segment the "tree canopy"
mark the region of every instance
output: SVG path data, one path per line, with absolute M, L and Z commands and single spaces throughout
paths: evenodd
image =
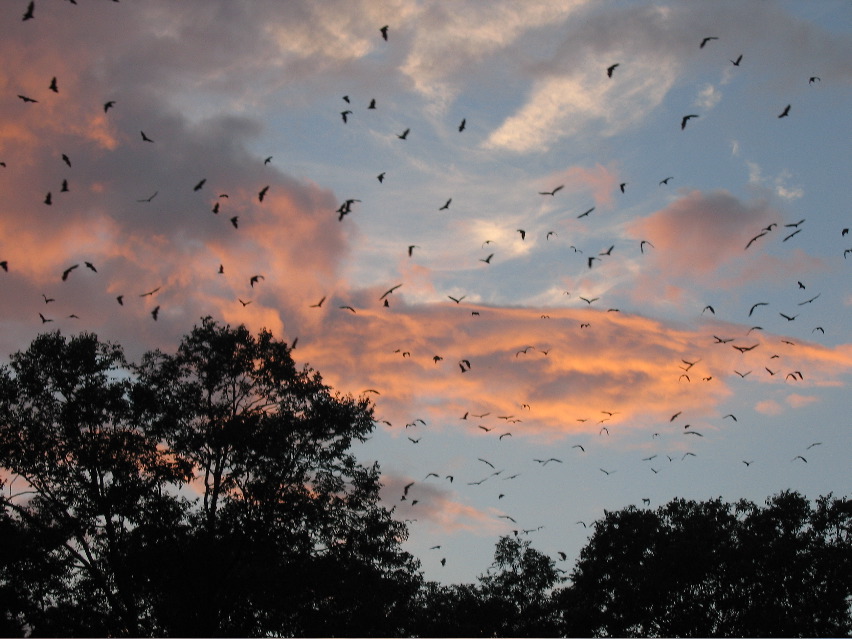
M 523 534 L 499 538 L 491 567 L 472 584 L 444 585 L 423 580 L 418 561 L 402 549 L 408 530 L 380 500 L 381 476 L 378 464 L 360 464 L 351 448 L 368 437 L 375 426 L 370 400 L 335 394 L 310 367 L 297 368 L 288 346 L 263 329 L 258 334 L 203 318 L 172 353 L 149 352 L 136 364 L 127 362 L 121 348 L 89 333 L 66 337 L 57 332 L 42 335 L 0 367 L 0 631 L 3 636 L 577 636 L 835 636 L 852 634 L 852 500 L 825 496 L 812 502 L 795 492 L 778 493 L 761 506 L 748 502 L 674 500 L 654 510 L 629 507 L 602 516 L 568 577 Z

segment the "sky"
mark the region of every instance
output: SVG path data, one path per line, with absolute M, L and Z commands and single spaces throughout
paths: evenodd
M 87 331 L 122 345 L 131 361 L 153 347 L 171 351 L 202 317 L 270 331 L 336 390 L 373 400 L 377 430 L 356 452 L 360 461 L 381 463 L 383 502 L 410 525 L 405 548 L 421 560 L 424 577 L 446 583 L 472 582 L 489 567 L 498 536 L 518 534 L 569 572 L 598 517 L 629 505 L 655 508 L 674 498 L 756 501 L 790 488 L 811 497 L 849 495 L 852 274 L 849 141 L 852 124 L 852 6 L 846 0 L 734 2 L 387 0 L 149 0 L 145 2 L 35 0 L 30 20 L 27 0 L 4 0 L 0 10 L 0 263 L 0 362 L 46 330 Z

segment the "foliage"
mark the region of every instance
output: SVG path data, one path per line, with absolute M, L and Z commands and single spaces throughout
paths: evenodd
M 297 370 L 286 345 L 264 330 L 255 338 L 243 327 L 233 328 L 205 319 L 186 336 L 175 354 L 147 353 L 139 366 L 128 365 L 119 346 L 102 343 L 89 333 L 67 339 L 56 333 L 40 336 L 27 351 L 12 355 L 10 366 L 0 368 L 0 466 L 10 478 L 2 496 L 4 542 L 29 541 L 26 552 L 0 555 L 0 593 L 5 594 L 2 612 L 10 627 L 38 634 L 131 635 L 398 634 L 407 616 L 407 605 L 420 584 L 416 561 L 399 548 L 408 531 L 379 504 L 379 467 L 359 465 L 349 448 L 365 438 L 374 426 L 369 402 L 333 394 L 312 370 Z
M 560 592 L 564 634 L 596 636 L 813 636 L 848 635 L 852 629 L 849 600 L 852 595 L 852 503 L 846 499 L 819 498 L 814 508 L 798 493 L 784 492 L 767 500 L 765 509 L 745 500 L 731 505 L 718 499 L 702 502 L 675 500 L 655 511 L 630 508 L 608 514 L 595 524 L 594 533 L 575 566 L 571 586 Z

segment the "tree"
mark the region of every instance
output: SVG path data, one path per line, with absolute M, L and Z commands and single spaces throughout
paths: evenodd
M 561 579 L 551 558 L 532 548 L 530 540 L 521 540 L 516 537 L 503 536 L 497 541 L 493 564 L 484 575 L 480 575 L 477 584 L 441 586 L 433 582 L 426 583 L 420 594 L 419 616 L 413 629 L 420 636 L 522 637 L 533 636 L 543 637 L 558 636 L 557 613 L 552 589 Z
M 15 556 L 0 554 L 0 594 L 10 593 L 0 610 L 10 626 L 39 634 L 132 635 L 400 635 L 420 580 L 416 560 L 399 548 L 408 531 L 379 504 L 379 468 L 359 464 L 349 449 L 367 437 L 374 426 L 370 402 L 334 394 L 311 369 L 297 370 L 287 346 L 264 330 L 255 337 L 244 327 L 231 328 L 206 318 L 184 338 L 174 356 L 157 351 L 146 354 L 139 365 L 127 365 L 120 348 L 86 334 L 66 339 L 58 333 L 40 336 L 26 352 L 14 354 L 9 367 L 0 367 L 0 469 L 12 477 L 3 491 L 0 531 L 10 541 L 30 537 L 29 551 Z
M 852 599 L 852 503 L 846 499 L 819 498 L 814 507 L 799 493 L 784 492 L 767 500 L 765 509 L 745 500 L 729 505 L 719 499 L 702 502 L 675 500 L 655 511 L 628 508 L 607 514 L 597 524 L 573 571 L 571 585 L 559 592 L 563 617 L 562 632 L 569 635 L 608 636 L 808 636 L 848 635 L 852 629 L 850 606 Z
M 85 333 L 67 340 L 58 333 L 40 335 L 26 352 L 14 354 L 9 367 L 0 367 L 0 466 L 8 478 L 0 502 L 4 510 L 4 539 L 24 550 L 3 558 L 0 584 L 18 604 L 15 616 L 28 631 L 39 634 L 141 634 L 151 629 L 125 551 L 133 535 L 153 522 L 164 522 L 179 514 L 179 505 L 162 491 L 166 485 L 186 480 L 189 467 L 159 453 L 156 442 L 132 422 L 128 394 L 127 366 L 121 348 L 99 342 L 96 336 Z

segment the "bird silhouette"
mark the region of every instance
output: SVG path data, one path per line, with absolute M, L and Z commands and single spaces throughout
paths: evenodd
M 43 324 L 46 323 L 54 321 L 53 319 L 47 318 L 41 313 L 39 313 L 39 316 Z
M 664 185 L 668 185 L 668 183 L 672 178 L 673 180 L 673 176 L 669 176 L 660 181 L 659 184 L 660 186 Z
M 740 66 L 743 56 L 741 53 L 737 58 L 736 60 L 731 60 L 731 63 L 735 66 Z
M 480 259 L 479 261 L 489 264 L 491 263 L 491 259 L 494 257 L 494 253 L 490 253 L 485 259 Z
M 759 303 L 755 303 L 751 308 L 748 315 L 750 317 L 754 311 L 758 306 L 763 306 L 768 305 L 768 303 L 760 302 Z
M 351 110 L 346 110 L 341 112 L 341 116 L 344 123 L 348 123 L 348 115 L 349 115 L 353 114 Z
M 158 305 L 151 311 L 151 315 L 154 321 L 158 321 L 159 309 L 160 311 L 160 306 Z
M 206 177 L 205 179 L 201 179 L 194 187 L 193 190 L 195 191 L 199 191 L 204 185 L 206 181 Z
M 400 134 L 396 134 L 399 139 L 406 140 L 410 130 L 411 129 L 407 128 Z
M 577 219 L 584 218 L 582 217 L 587 217 L 589 214 L 595 210 L 595 207 L 592 207 L 583 213 L 578 216 Z
M 551 191 L 539 192 L 537 192 L 541 195 L 546 195 L 555 196 L 556 193 L 564 188 L 564 184 L 556 187 Z
M 74 264 L 63 271 L 62 276 L 62 281 L 67 281 L 68 277 L 72 271 L 79 267 L 79 264 Z
M 458 132 L 462 132 L 465 130 L 466 126 L 466 120 L 467 119 L 463 118 L 460 123 L 458 127 Z
M 259 190 L 258 197 L 259 202 L 263 202 L 264 199 L 269 190 L 270 186 L 268 185 Z
M 140 131 L 142 139 L 142 140 L 146 142 L 153 143 L 154 141 L 147 136 L 144 131 Z
M 780 119 L 781 118 L 788 117 L 791 106 L 789 103 L 777 117 Z
M 684 130 L 688 121 L 693 118 L 696 118 L 700 116 L 697 114 L 690 114 L 682 117 L 681 125 L 681 129 Z
M 238 228 L 238 224 L 239 216 L 235 216 L 229 219 L 234 228 L 236 229 Z
M 264 276 L 260 274 L 259 274 L 252 276 L 250 279 L 250 285 L 253 289 L 255 283 L 257 283 L 261 280 L 265 280 Z
M 29 3 L 26 11 L 23 15 L 22 21 L 30 20 L 34 18 L 34 8 L 35 4 L 34 0 L 31 0 Z
M 700 48 L 704 48 L 707 43 L 712 40 L 718 40 L 719 38 L 714 36 L 704 37 L 700 44 Z
M 18 94 L 18 97 L 25 103 L 38 103 L 38 100 L 29 97 L 24 95 Z
M 615 63 L 607 68 L 607 77 L 612 78 L 614 70 L 619 66 L 620 66 L 620 63 Z
M 383 38 L 386 42 L 388 39 L 388 31 L 389 27 L 390 26 L 386 25 L 380 28 L 380 31 Z
M 402 286 L 402 284 L 398 284 L 385 291 L 379 299 L 380 301 L 385 299 L 388 295 L 392 294 L 394 291 Z
M 108 112 L 109 109 L 114 107 L 116 103 L 116 101 L 112 100 L 111 101 L 107 101 L 103 106 L 104 113 Z
M 374 97 L 370 102 L 367 108 L 371 110 L 375 110 L 377 108 L 376 105 L 376 100 Z

